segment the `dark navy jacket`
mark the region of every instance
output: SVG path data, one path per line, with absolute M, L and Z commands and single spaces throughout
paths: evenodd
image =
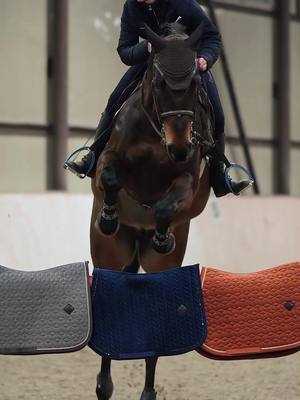
M 121 19 L 121 31 L 117 50 L 122 61 L 127 65 L 134 65 L 146 62 L 149 56 L 147 45 L 147 40 L 139 41 L 139 37 L 146 39 L 144 27 L 145 23 L 153 30 L 159 34 L 159 25 L 168 22 L 174 22 L 180 17 L 180 23 L 186 26 L 186 33 L 191 34 L 198 26 L 202 22 L 204 22 L 204 28 L 201 46 L 198 52 L 198 56 L 207 59 L 209 69 L 218 58 L 220 54 L 221 44 L 221 36 L 215 27 L 210 21 L 196 0 L 159 0 L 151 6 L 146 5 L 143 3 L 139 3 L 135 0 L 126 0 Z

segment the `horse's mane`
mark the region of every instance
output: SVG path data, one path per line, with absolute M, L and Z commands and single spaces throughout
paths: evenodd
M 172 22 L 174 23 L 165 23 L 161 25 L 160 26 L 160 36 L 166 37 L 171 36 L 180 36 L 185 35 L 186 27 L 183 25 L 177 22 Z

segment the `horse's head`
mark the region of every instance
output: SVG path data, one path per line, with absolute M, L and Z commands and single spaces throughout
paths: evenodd
M 174 162 L 186 162 L 192 155 L 194 150 L 194 146 L 197 142 L 194 133 L 193 126 L 197 97 L 197 80 L 199 79 L 196 50 L 199 48 L 202 32 L 202 25 L 199 26 L 189 37 L 172 25 L 168 25 L 170 34 L 163 36 L 159 36 L 146 26 L 147 37 L 152 45 L 153 53 L 153 63 L 151 63 L 152 93 L 158 118 L 161 124 L 163 139 L 166 145 L 169 156 Z

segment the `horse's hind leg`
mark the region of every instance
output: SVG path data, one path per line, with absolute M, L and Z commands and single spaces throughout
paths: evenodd
M 107 358 L 102 357 L 101 370 L 97 377 L 96 395 L 97 395 L 98 400 L 109 400 L 111 397 L 114 389 L 112 380 L 111 375 L 111 360 Z
M 158 358 L 148 358 L 145 360 L 146 364 L 146 371 L 145 386 L 142 393 L 140 400 L 155 400 L 156 398 L 156 392 L 154 388 L 155 374 L 156 366 Z

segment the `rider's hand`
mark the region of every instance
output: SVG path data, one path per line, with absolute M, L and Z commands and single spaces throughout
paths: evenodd
M 206 60 L 207 59 L 202 58 L 204 57 L 199 57 L 197 61 L 198 61 L 199 68 L 201 72 L 205 72 L 207 70 L 208 64 Z

